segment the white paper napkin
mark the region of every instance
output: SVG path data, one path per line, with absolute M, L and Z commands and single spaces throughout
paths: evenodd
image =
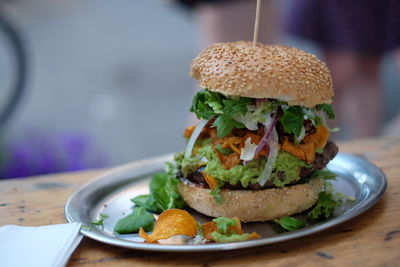
M 75 223 L 52 225 L 37 227 L 29 227 L 12 225 L 0 226 L 0 267 L 16 267 L 23 266 L 30 267 L 65 266 L 70 256 L 82 239 L 82 236 L 79 232 L 81 223 Z

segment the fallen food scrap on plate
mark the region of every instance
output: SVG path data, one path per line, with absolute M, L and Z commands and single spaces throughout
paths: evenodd
M 221 217 L 213 219 L 213 221 L 202 224 L 199 224 L 187 211 L 179 209 L 171 209 L 163 212 L 155 223 L 154 230 L 149 236 L 142 227 L 138 234 L 148 243 L 154 243 L 158 242 L 164 244 L 181 244 L 192 243 L 196 244 L 200 243 L 217 242 L 232 242 L 260 238 L 260 236 L 256 232 L 250 233 L 244 233 L 242 229 L 240 220 L 237 218 L 231 218 Z

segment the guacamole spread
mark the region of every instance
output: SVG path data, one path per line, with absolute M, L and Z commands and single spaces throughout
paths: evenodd
M 257 183 L 266 163 L 266 159 L 261 160 L 252 160 L 246 165 L 239 164 L 228 170 L 224 169 L 217 155 L 208 139 L 198 144 L 195 153 L 189 158 L 184 158 L 182 154 L 177 154 L 175 159 L 184 177 L 197 170 L 199 166 L 204 165 L 204 161 L 208 163 L 203 171 L 208 175 L 218 180 L 222 183 L 228 183 L 232 185 L 236 185 L 240 182 L 243 187 L 247 187 L 251 184 Z M 279 150 L 273 173 L 272 172 L 270 180 L 276 187 L 282 187 L 285 185 L 298 180 L 301 168 L 307 166 L 305 162 L 284 151 Z

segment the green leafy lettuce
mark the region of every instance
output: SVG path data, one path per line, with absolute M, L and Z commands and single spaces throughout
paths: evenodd
M 286 132 L 290 134 L 294 134 L 299 137 L 303 126 L 304 118 L 304 114 L 303 109 L 299 106 L 291 106 L 286 109 L 284 109 L 284 113 L 280 120 Z
M 304 120 L 306 118 L 314 120 L 316 124 L 320 124 L 322 120 L 316 115 L 317 111 L 322 111 L 326 114 L 329 119 L 334 119 L 335 115 L 332 108 L 330 104 L 322 104 L 317 106 L 314 108 L 307 108 L 299 106 L 285 106 L 283 109 L 283 114 L 280 120 L 286 132 L 290 134 L 294 134 L 296 137 L 300 137 L 303 126 Z
M 331 105 L 326 103 L 324 104 L 318 105 L 317 108 L 319 110 L 324 111 L 328 118 L 329 119 L 333 119 L 335 118 L 335 114 Z
M 274 222 L 281 226 L 284 229 L 290 231 L 294 231 L 304 227 L 306 225 L 304 221 L 293 217 L 287 216 L 285 216 L 279 219 L 275 219 Z
M 323 219 L 327 219 L 331 217 L 336 207 L 341 205 L 342 204 L 342 200 L 339 193 L 335 193 L 332 183 L 326 182 L 324 184 L 324 191 L 319 193 L 319 196 L 315 206 L 313 207 L 311 211 L 307 214 L 308 218 L 315 220 L 325 218 Z
M 135 233 L 139 232 L 140 228 L 143 227 L 146 232 L 151 231 L 153 230 L 154 222 L 154 218 L 152 214 L 148 212 L 145 208 L 141 207 L 136 207 L 131 214 L 123 218 L 118 221 L 114 228 L 114 231 L 119 234 L 124 234 Z
M 288 106 L 285 102 L 269 99 L 263 102 L 256 108 L 254 99 L 243 97 L 228 97 L 221 94 L 204 89 L 198 92 L 193 99 L 190 111 L 195 113 L 198 118 L 202 118 L 208 120 L 214 117 L 216 118 L 213 124 L 217 129 L 217 134 L 219 138 L 223 138 L 231 132 L 233 128 L 243 128 L 246 126 L 249 128 L 257 127 L 257 124 L 265 121 L 264 115 L 274 111 L 282 105 L 283 114 L 279 120 L 287 133 L 300 137 L 304 120 L 306 118 L 314 120 L 318 124 L 322 120 L 316 115 L 317 111 L 323 111 L 330 120 L 336 117 L 330 104 L 324 104 L 318 105 L 314 108 L 309 108 L 298 106 Z M 250 111 L 248 107 L 252 107 Z
M 178 180 L 176 167 L 172 164 L 167 162 L 165 166 L 166 172 L 162 173 L 158 173 L 153 176 L 150 185 L 150 195 L 141 195 L 136 197 L 130 200 L 138 207 L 143 207 L 148 210 L 159 213 L 168 209 L 177 208 L 179 209 L 185 207 L 185 203 L 179 193 L 177 187 Z
M 237 115 L 242 114 L 244 115 L 247 111 L 247 106 L 253 104 L 254 100 L 249 98 L 239 97 L 233 98 L 229 98 L 219 93 L 211 92 L 206 89 L 198 92 L 194 97 L 190 111 L 195 113 L 198 118 L 202 118 L 208 120 L 215 116 L 217 117 L 213 124 L 213 125 L 217 127 L 217 134 L 219 138 L 223 138 L 231 132 L 233 128 L 242 128 L 245 126 L 234 119 Z

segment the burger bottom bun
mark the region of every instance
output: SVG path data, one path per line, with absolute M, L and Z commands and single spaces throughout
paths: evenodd
M 282 187 L 283 188 L 274 188 L 255 191 L 256 190 L 230 190 L 224 189 L 220 191 L 223 199 L 223 203 L 217 203 L 214 198 L 210 194 L 210 189 L 201 188 L 193 184 L 178 183 L 178 189 L 187 204 L 196 211 L 211 217 L 236 217 L 245 222 L 266 221 L 299 213 L 313 206 L 316 202 L 323 187 L 322 179 L 312 179 L 308 183 Z

